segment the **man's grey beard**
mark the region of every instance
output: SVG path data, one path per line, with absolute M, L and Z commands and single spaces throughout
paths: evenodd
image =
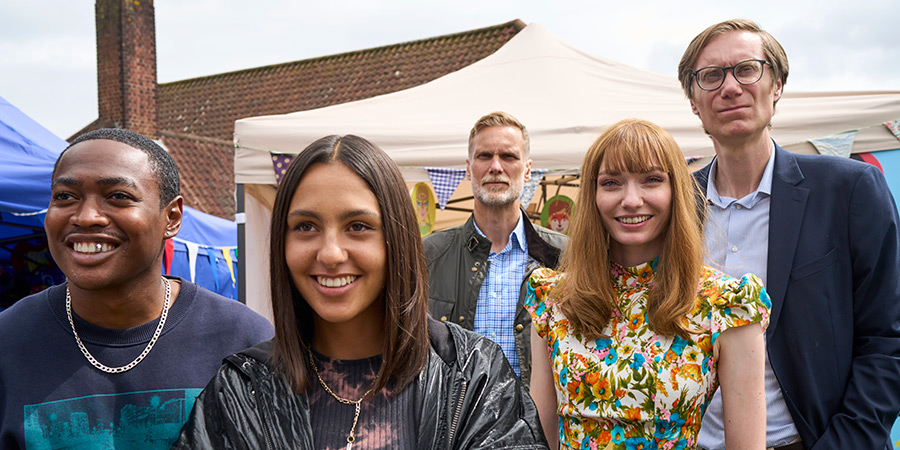
M 510 183 L 508 189 L 504 192 L 492 192 L 482 187 L 481 184 L 473 183 L 472 186 L 473 196 L 481 203 L 488 206 L 505 206 L 513 203 L 521 197 L 524 187 L 524 181 L 512 182 L 512 180 L 499 177 L 485 177 L 480 180 L 480 183 L 496 181 L 502 181 Z

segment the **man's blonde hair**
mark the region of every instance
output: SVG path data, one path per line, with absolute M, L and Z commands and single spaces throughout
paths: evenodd
M 687 47 L 678 65 L 678 78 L 688 99 L 692 98 L 693 80 L 693 72 L 701 68 L 694 67 L 702 51 L 713 38 L 729 32 L 746 31 L 757 34 L 761 39 L 765 59 L 771 64 L 771 81 L 774 85 L 776 80 L 781 80 L 783 87 L 786 82 L 789 71 L 788 59 L 783 48 L 777 40 L 753 21 L 742 19 L 734 19 L 712 25 L 696 36 Z
M 507 113 L 500 111 L 496 111 L 488 114 L 479 118 L 469 133 L 468 146 L 468 154 L 471 156 L 474 152 L 473 142 L 476 135 L 486 128 L 498 126 L 509 126 L 517 128 L 521 131 L 524 142 L 524 152 L 523 157 L 526 158 L 530 155 L 530 142 L 529 135 L 525 126 L 514 117 Z

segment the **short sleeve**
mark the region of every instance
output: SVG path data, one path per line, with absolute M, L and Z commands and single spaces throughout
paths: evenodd
M 556 285 L 560 275 L 551 269 L 547 268 L 539 268 L 533 272 L 529 278 L 524 305 L 532 317 L 532 323 L 540 337 L 546 337 L 551 320 L 553 304 L 548 301 L 550 293 Z
M 709 327 L 714 334 L 719 333 L 728 328 L 758 323 L 765 329 L 768 325 L 771 306 L 771 302 L 762 282 L 756 275 L 747 274 L 738 279 L 729 276 L 707 267 L 698 294 L 697 307 L 701 309 L 699 316 L 708 320 Z

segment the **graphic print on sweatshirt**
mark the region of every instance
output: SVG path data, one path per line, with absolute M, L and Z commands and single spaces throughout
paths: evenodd
M 187 420 L 196 398 L 203 389 L 170 389 L 102 395 L 93 395 L 24 406 L 24 430 L 26 446 L 30 450 L 65 449 L 168 449 L 175 442 L 182 426 Z

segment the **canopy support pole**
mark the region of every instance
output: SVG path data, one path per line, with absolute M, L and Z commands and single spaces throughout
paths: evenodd
M 235 221 L 237 225 L 238 255 L 237 259 L 238 279 L 237 288 L 238 286 L 238 299 L 241 303 L 246 304 L 246 231 L 246 219 L 244 201 L 244 186 L 241 182 L 236 185 L 236 210 Z

